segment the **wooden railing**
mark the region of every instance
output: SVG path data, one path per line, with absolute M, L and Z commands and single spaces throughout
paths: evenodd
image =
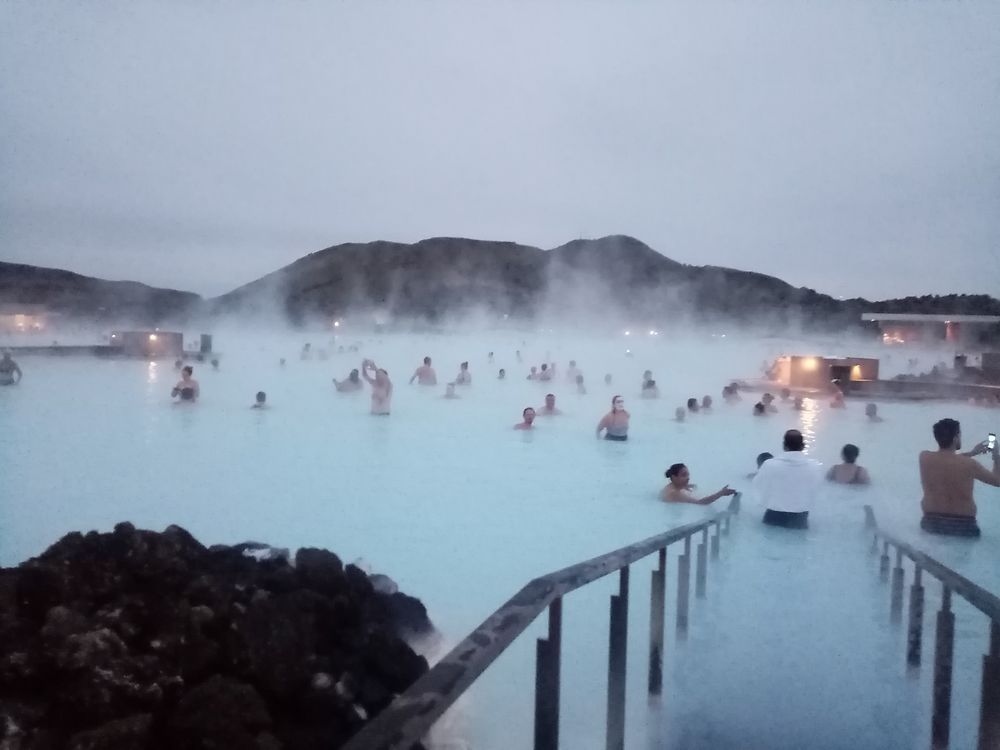
M 688 524 L 609 553 L 532 580 L 487 619 L 348 742 L 342 750 L 409 750 L 426 735 L 435 722 L 547 607 L 549 612 L 547 637 L 537 640 L 535 688 L 534 750 L 557 750 L 559 742 L 560 678 L 562 620 L 562 597 L 614 572 L 619 572 L 619 589 L 610 602 L 609 649 L 606 747 L 610 750 L 623 750 L 625 736 L 626 662 L 630 565 L 656 552 L 659 564 L 651 575 L 648 692 L 654 696 L 662 692 L 667 562 L 667 547 L 683 541 L 683 553 L 677 557 L 678 576 L 675 630 L 680 637 L 686 636 L 689 624 L 691 538 L 701 533 L 695 560 L 695 597 L 706 597 L 707 560 L 719 558 L 721 536 L 728 535 L 732 518 L 739 512 L 740 495 L 734 496 L 727 509 L 696 523 Z
M 1000 599 L 955 571 L 878 526 L 871 506 L 865 506 L 866 526 L 874 531 L 872 553 L 876 554 L 881 543 L 880 574 L 883 581 L 890 581 L 890 550 L 895 552 L 895 564 L 891 572 L 890 621 L 901 624 L 904 598 L 904 580 L 903 557 L 913 562 L 913 579 L 909 593 L 906 660 L 910 668 L 918 668 L 921 662 L 924 610 L 923 572 L 933 576 L 942 586 L 941 604 L 936 621 L 931 729 L 931 750 L 945 750 L 949 747 L 950 735 L 955 619 L 951 606 L 952 595 L 956 593 L 989 619 L 989 652 L 983 658 L 978 745 L 978 750 L 1000 750 Z

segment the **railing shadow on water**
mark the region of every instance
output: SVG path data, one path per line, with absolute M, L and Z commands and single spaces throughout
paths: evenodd
M 708 561 L 719 557 L 721 536 L 728 536 L 732 520 L 740 511 L 740 494 L 735 495 L 727 508 L 701 521 L 684 525 L 606 554 L 532 580 L 490 616 L 414 684 L 345 744 L 342 750 L 409 750 L 424 738 L 437 720 L 528 627 L 548 607 L 548 637 L 538 639 L 536 647 L 534 750 L 555 750 L 559 743 L 560 675 L 562 628 L 562 597 L 614 572 L 619 572 L 619 589 L 610 602 L 606 748 L 613 750 L 624 749 L 626 664 L 630 565 L 656 553 L 659 561 L 651 576 L 648 690 L 652 696 L 662 693 L 667 564 L 667 546 L 683 541 L 683 553 L 677 557 L 676 633 L 684 639 L 688 629 L 692 537 L 701 533 L 695 556 L 695 597 L 705 599 Z
M 989 653 L 983 656 L 980 709 L 978 750 L 1000 750 L 1000 599 L 942 563 L 878 526 L 872 506 L 865 505 L 866 528 L 873 532 L 872 555 L 877 554 L 881 543 L 880 576 L 883 582 L 890 582 L 890 549 L 895 551 L 895 564 L 891 571 L 890 621 L 896 625 L 902 622 L 904 591 L 903 557 L 912 561 L 914 571 L 909 593 L 906 660 L 909 668 L 918 669 L 921 662 L 924 609 L 923 572 L 941 582 L 941 603 L 936 620 L 931 731 L 931 750 L 945 750 L 949 747 L 955 626 L 955 615 L 951 608 L 952 593 L 959 595 L 989 619 Z

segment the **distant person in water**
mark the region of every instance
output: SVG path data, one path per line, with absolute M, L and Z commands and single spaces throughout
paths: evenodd
M 540 371 L 536 379 L 543 381 L 547 381 L 551 380 L 553 374 L 548 365 L 549 364 L 543 363 L 540 368 Z
M 805 409 L 804 404 L 804 399 L 800 396 L 796 396 L 793 402 L 793 409 L 797 411 L 802 411 Z
M 172 397 L 178 398 L 182 401 L 194 402 L 200 395 L 200 388 L 198 382 L 193 379 L 193 368 L 190 366 L 184 366 L 181 372 L 181 379 L 175 386 L 172 391 Z
M 605 439 L 615 441 L 627 441 L 630 417 L 629 413 L 625 410 L 623 396 L 617 395 L 612 398 L 612 409 L 600 421 L 595 430 L 599 439 L 603 430 Z
M 504 380 L 506 376 L 506 374 L 505 369 L 501 368 L 498 373 L 498 380 Z
M 868 403 L 865 408 L 865 412 L 866 416 L 870 422 L 880 422 L 884 421 L 882 417 L 878 415 L 877 405 L 874 403 Z
M 493 353 L 492 351 L 488 353 L 488 363 L 493 365 L 494 361 L 494 351 Z
M 756 461 L 756 465 L 757 469 L 746 476 L 749 479 L 753 479 L 757 474 L 763 464 L 769 459 L 773 458 L 773 454 L 767 452 L 763 452 L 757 455 Z
M 536 414 L 540 416 L 555 416 L 563 414 L 556 406 L 556 399 L 555 395 L 550 393 L 546 395 L 544 405 L 536 411 Z
M 520 364 L 523 360 L 520 350 L 516 350 L 515 354 L 516 356 L 516 361 Z
M 641 383 L 644 388 L 646 383 L 653 379 L 652 371 L 647 369 L 643 373 Z
M 813 505 L 823 476 L 821 464 L 804 455 L 804 438 L 798 430 L 788 430 L 783 437 L 783 453 L 764 462 L 760 467 L 753 481 L 754 492 L 765 509 L 763 522 L 769 525 L 801 529 L 808 527 L 808 515 Z
M 279 366 L 283 368 L 286 366 L 286 359 L 284 358 L 280 358 L 279 361 Z
M 665 473 L 668 483 L 663 489 L 660 494 L 661 499 L 666 502 L 685 503 L 701 505 L 708 505 L 722 497 L 736 495 L 736 491 L 726 486 L 711 494 L 699 498 L 694 493 L 696 486 L 690 483 L 690 474 L 688 468 L 683 463 L 677 463 L 670 466 Z
M 333 381 L 338 392 L 349 392 L 358 391 L 363 388 L 363 384 L 360 378 L 358 369 L 353 369 L 347 378 L 341 381 L 334 378 Z
M 566 381 L 571 383 L 575 383 L 577 378 L 580 374 L 575 360 L 570 360 L 568 368 L 566 372 Z
M 866 469 L 856 463 L 860 451 L 858 447 L 852 444 L 844 444 L 841 454 L 843 463 L 831 467 L 826 474 L 826 479 L 833 482 L 844 484 L 870 484 L 870 476 Z
M 514 430 L 529 430 L 533 429 L 533 424 L 536 415 L 535 410 L 531 407 L 526 407 L 522 413 L 522 421 L 514 426 Z
M 530 369 L 530 373 L 527 377 L 528 380 L 538 380 L 537 367 L 533 365 Z
M 753 416 L 766 416 L 767 412 L 765 405 L 761 402 L 754 403 L 753 412 Z
M 578 374 L 575 379 L 576 384 L 577 388 L 577 393 L 584 396 L 587 392 L 586 388 L 584 384 L 584 377 L 582 374 Z
M 674 415 L 674 420 L 678 422 L 684 422 L 686 418 L 686 409 L 683 407 L 676 407 Z
M 216 357 L 211 360 L 211 365 L 213 369 L 217 371 L 219 368 L 219 361 Z
M 372 387 L 371 408 L 371 415 L 390 415 L 393 386 L 386 370 L 377 367 L 371 359 L 365 359 L 362 364 L 361 375 Z
M 697 399 L 692 397 L 688 399 L 686 403 L 688 411 L 696 414 L 699 410 L 699 403 Z
M 256 395 L 255 402 L 251 407 L 253 409 L 261 409 L 266 408 L 266 393 L 263 391 L 258 391 Z
M 612 382 L 612 375 L 609 373 L 604 376 L 604 381 L 605 385 L 610 386 Z
M 705 395 L 702 399 L 701 404 L 701 408 L 703 411 L 707 410 L 711 410 L 713 402 L 711 396 Z
M 774 396 L 770 393 L 764 393 L 761 400 L 767 412 L 771 413 L 775 413 L 779 410 L 773 405 L 774 400 Z
M 464 386 L 471 385 L 472 379 L 469 370 L 469 364 L 467 361 L 460 364 L 460 371 L 453 382 L 457 385 Z
M 738 394 L 738 392 L 731 384 L 723 387 L 722 395 L 724 400 L 727 404 L 733 404 L 741 401 L 742 400 Z
M 183 360 L 181 359 L 176 359 L 174 363 L 174 368 L 179 371 L 183 366 Z
M 301 351 L 300 356 L 300 360 L 307 360 L 311 358 L 311 343 L 305 343 Z
M 838 388 L 832 392 L 832 396 L 830 404 L 830 408 L 842 409 L 846 407 L 844 395 Z
M 985 440 L 966 453 L 959 453 L 962 447 L 960 423 L 953 419 L 943 419 L 933 425 L 934 437 L 939 447 L 937 451 L 921 451 L 919 458 L 920 475 L 923 491 L 921 529 L 932 533 L 959 536 L 980 536 L 980 530 L 976 520 L 977 508 L 973 498 L 974 485 L 977 480 L 995 487 L 1000 486 L 1000 442 L 990 451 Z M 974 456 L 991 453 L 992 471 L 975 461 Z
M 446 391 L 443 398 L 450 399 L 457 399 L 461 397 L 456 393 L 456 388 L 455 383 L 448 383 L 446 386 Z
M 433 386 L 437 385 L 436 373 L 431 364 L 432 360 L 429 356 L 423 357 L 423 364 L 417 368 L 409 381 L 411 385 L 416 379 L 420 385 L 429 386 Z
M 780 396 L 782 401 L 788 401 L 791 396 L 791 392 L 789 388 L 782 388 L 780 392 Z
M 655 380 L 650 379 L 644 382 L 641 391 L 641 397 L 645 399 L 654 399 L 659 398 L 659 390 Z
M 0 385 L 12 385 L 20 382 L 23 376 L 22 371 L 19 366 L 12 358 L 10 352 L 4 352 L 2 358 L 0 358 Z

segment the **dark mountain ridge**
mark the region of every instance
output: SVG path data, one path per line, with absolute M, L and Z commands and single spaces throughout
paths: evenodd
M 219 297 L 205 300 L 194 294 L 150 287 L 134 282 L 103 281 L 64 271 L 0 262 L 0 303 L 36 303 L 65 314 L 99 319 L 126 318 L 151 324 L 199 315 L 284 316 L 293 323 L 351 315 L 377 314 L 381 319 L 410 319 L 434 322 L 473 311 L 519 319 L 549 315 L 596 319 L 620 315 L 640 321 L 722 321 L 735 324 L 751 322 L 775 326 L 793 324 L 828 330 L 857 328 L 863 311 L 1000 315 L 1000 300 L 986 295 L 924 296 L 874 302 L 859 298 L 842 300 L 762 274 L 723 267 L 690 265 L 671 260 L 635 238 L 620 235 L 594 239 L 577 239 L 550 250 L 515 243 L 447 237 L 432 238 L 411 244 L 384 241 L 342 244 L 311 253 L 282 268 Z

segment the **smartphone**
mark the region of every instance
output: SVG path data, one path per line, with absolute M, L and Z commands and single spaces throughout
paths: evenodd
M 996 444 L 996 433 L 988 433 L 987 440 L 987 445 L 988 451 L 994 451 Z

